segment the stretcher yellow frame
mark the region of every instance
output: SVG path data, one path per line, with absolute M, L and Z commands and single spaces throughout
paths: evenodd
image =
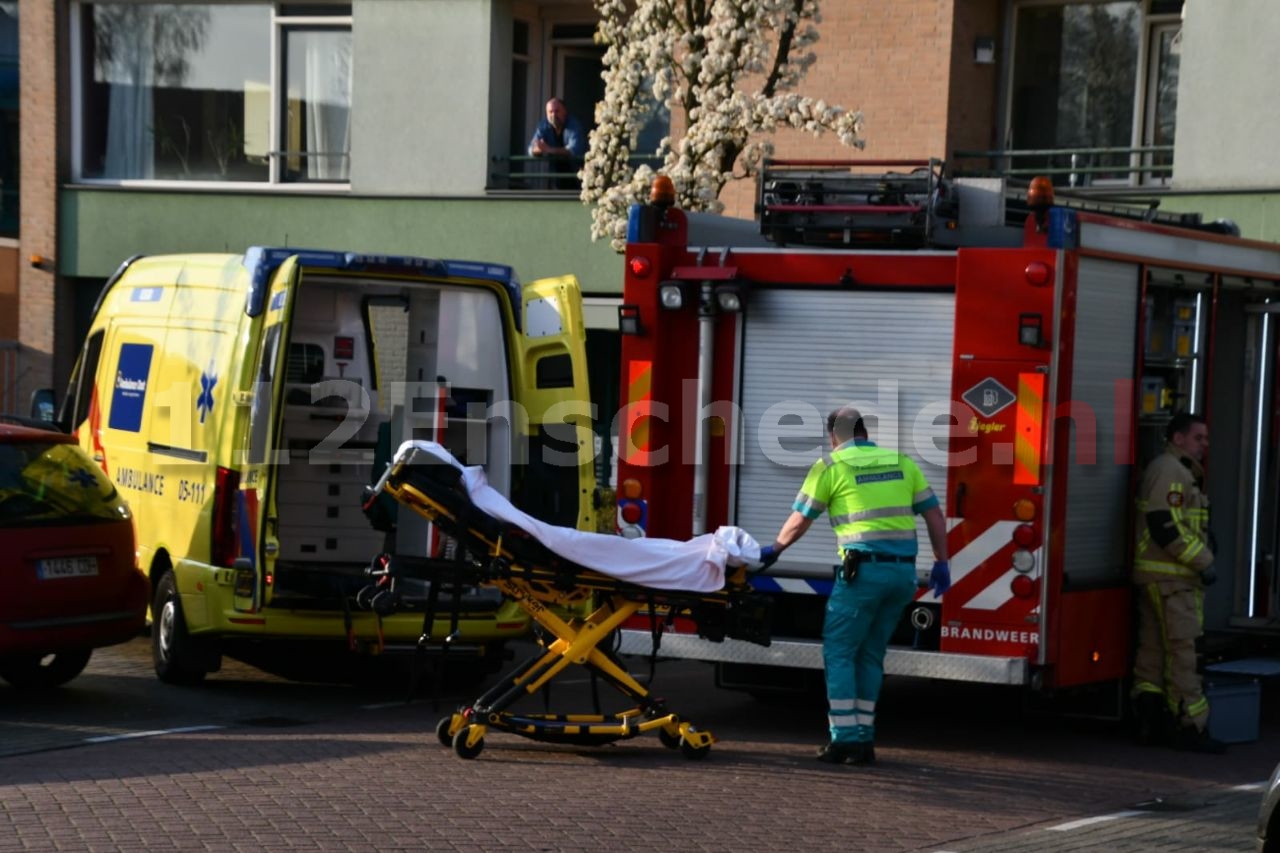
M 624 669 L 614 657 L 599 648 L 625 621 L 645 609 L 656 619 L 677 613 L 704 614 L 710 609 L 747 617 L 749 625 L 731 625 L 727 633 L 767 645 L 768 599 L 749 589 L 744 567 L 733 571 L 724 589 L 712 593 L 660 590 L 631 583 L 563 560 L 517 529 L 473 508 L 456 468 L 442 464 L 421 464 L 430 457 L 413 452 L 395 461 L 373 491 L 373 499 L 382 492 L 436 524 L 444 533 L 457 539 L 470 556 L 468 583 L 493 585 L 523 609 L 554 639 L 538 638 L 543 651 L 526 660 L 473 703 L 440 720 L 435 731 L 440 742 L 466 760 L 479 756 L 490 728 L 545 742 L 598 745 L 656 732 L 662 744 L 692 759 L 705 758 L 716 738 L 672 712 Z M 636 703 L 634 707 L 612 714 L 517 714 L 507 710 L 519 699 L 546 690 L 554 678 L 573 665 L 589 669 Z M 436 562 L 442 575 L 449 573 L 458 582 L 459 565 Z M 568 615 L 593 603 L 599 604 L 585 618 Z M 713 627 L 712 638 L 726 634 Z

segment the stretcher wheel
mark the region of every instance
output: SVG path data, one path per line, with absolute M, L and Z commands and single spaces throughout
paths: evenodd
M 449 731 L 452 721 L 452 716 L 446 716 L 439 721 L 436 727 L 436 735 L 439 741 L 444 747 L 449 748 L 453 747 L 453 737 Z
M 669 749 L 678 749 L 681 745 L 684 739 L 678 734 L 671 734 L 664 728 L 658 728 L 658 737 L 663 746 Z
M 484 747 L 484 742 L 483 738 L 479 739 L 474 745 L 468 747 L 467 742 L 468 736 L 471 726 L 467 726 L 455 734 L 452 740 L 452 746 L 456 754 L 463 759 L 473 759 L 479 756 Z
M 702 760 L 706 758 L 710 751 L 710 746 L 696 746 L 681 736 L 679 744 L 680 751 L 685 758 L 691 760 Z

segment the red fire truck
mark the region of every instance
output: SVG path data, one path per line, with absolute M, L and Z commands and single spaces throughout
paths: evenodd
M 1276 560 L 1280 487 L 1280 399 L 1276 393 L 1280 300 L 1280 246 L 1241 239 L 1230 222 L 1096 203 L 1056 203 L 1047 179 L 1018 190 L 997 179 L 949 180 L 941 163 L 775 161 L 760 174 L 756 223 L 684 213 L 664 190 L 630 214 L 621 326 L 623 410 L 619 422 L 619 530 L 623 535 L 686 538 L 725 524 L 741 525 L 767 544 L 778 531 L 809 466 L 826 449 L 825 414 L 846 402 L 861 409 L 876 443 L 910 454 L 946 503 L 953 586 L 943 597 L 923 588 L 909 608 L 885 663 L 888 673 L 1046 688 L 1121 682 L 1128 672 L 1132 632 L 1130 575 L 1135 479 L 1144 463 L 1163 448 L 1165 424 L 1178 409 L 1205 414 L 1213 430 L 1208 477 L 1220 578 L 1205 600 L 1207 629 L 1242 636 L 1280 630 Z M 823 610 L 832 581 L 837 544 L 822 521 L 752 584 L 775 594 L 770 647 L 699 637 L 691 624 L 669 620 L 660 642 L 661 656 L 714 661 L 720 685 L 758 690 L 820 678 Z M 655 634 L 647 621 L 623 632 L 621 652 L 649 655 Z M 917 571 L 926 578 L 932 557 L 924 546 Z

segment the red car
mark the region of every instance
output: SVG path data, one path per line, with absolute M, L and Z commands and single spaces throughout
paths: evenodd
M 144 628 L 149 596 L 147 578 L 137 567 L 133 523 L 128 507 L 102 470 L 79 448 L 71 436 L 52 431 L 0 422 L 0 677 L 15 687 L 51 687 L 67 682 L 82 672 L 95 648 L 124 642 L 138 635 Z

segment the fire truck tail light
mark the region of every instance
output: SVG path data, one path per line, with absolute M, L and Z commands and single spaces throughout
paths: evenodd
M 1033 552 L 1026 550 L 1021 549 L 1013 551 L 1012 560 L 1012 566 L 1016 571 L 1025 575 L 1033 570 L 1035 566 L 1035 558 Z
M 1040 543 L 1040 537 L 1038 532 L 1031 524 L 1021 524 L 1016 527 L 1013 532 L 1012 537 L 1013 542 L 1020 547 L 1026 549 L 1032 549 L 1038 547 Z
M 1035 286 L 1043 286 L 1049 283 L 1051 278 L 1051 271 L 1048 265 L 1039 261 L 1033 261 L 1027 265 L 1024 271 L 1027 282 Z
M 1015 597 L 1025 599 L 1033 597 L 1034 593 L 1034 582 L 1027 575 L 1019 575 L 1012 580 L 1011 585 L 1011 591 Z
M 621 507 L 620 513 L 623 521 L 629 524 L 638 524 L 644 515 L 641 506 L 637 503 L 627 503 Z
M 628 478 L 621 483 L 620 490 L 620 497 L 629 500 L 638 500 L 642 495 L 642 488 L 639 480 Z
M 1016 501 L 1013 507 L 1013 512 L 1015 519 L 1025 522 L 1030 522 L 1036 518 L 1036 507 L 1034 501 L 1024 498 Z
M 632 258 L 629 263 L 629 268 L 633 276 L 640 278 L 644 278 L 648 277 L 652 270 L 652 266 L 648 258 L 640 256 Z

